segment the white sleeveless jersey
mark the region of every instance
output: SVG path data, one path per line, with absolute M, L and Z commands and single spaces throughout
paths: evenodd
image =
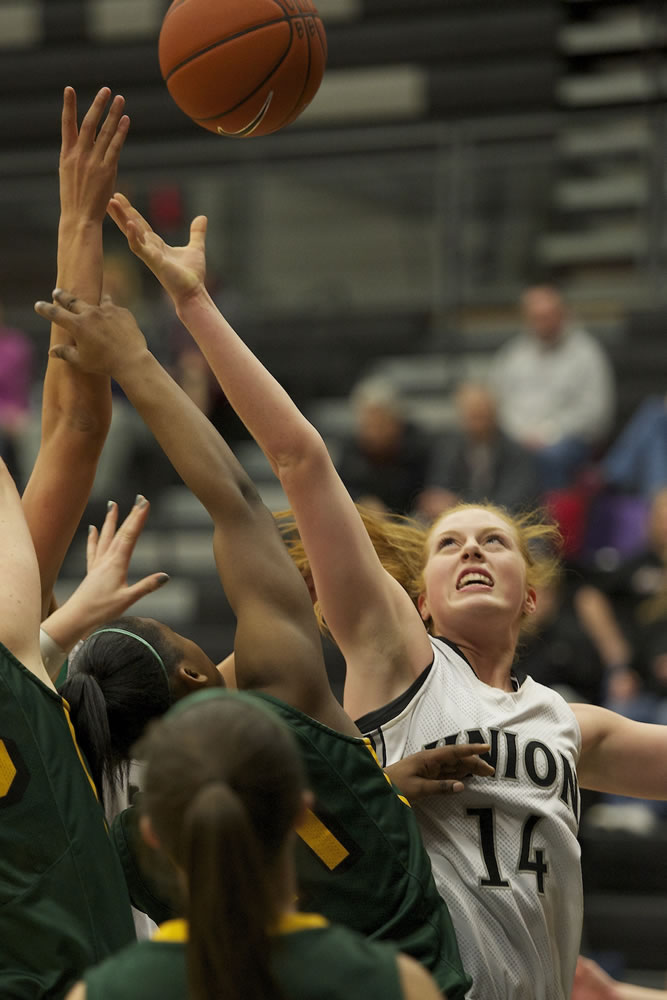
M 485 742 L 491 745 L 489 758 L 496 770 L 493 778 L 468 777 L 463 793 L 429 797 L 414 806 L 439 890 L 449 906 L 465 970 L 474 978 L 469 1000 L 568 1000 L 580 945 L 583 905 L 579 846 L 577 838 L 580 799 L 576 771 L 582 737 L 574 714 L 560 695 L 528 678 L 511 694 L 482 683 L 464 658 L 445 642 L 431 638 L 435 659 L 423 682 L 417 681 L 404 697 L 358 721 L 363 732 L 373 739 L 380 761 L 386 766 L 424 748 L 463 742 Z

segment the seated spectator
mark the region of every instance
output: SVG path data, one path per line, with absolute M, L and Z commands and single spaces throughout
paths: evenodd
M 456 405 L 459 428 L 442 435 L 432 446 L 430 464 L 426 478 L 427 486 L 418 499 L 417 511 L 428 519 L 436 518 L 443 510 L 459 501 L 474 502 L 488 501 L 515 512 L 535 506 L 540 496 L 537 463 L 532 453 L 503 433 L 498 424 L 496 399 L 490 389 L 482 384 L 467 382 L 460 385 L 456 393 Z
M 650 501 L 659 490 L 667 487 L 667 397 L 649 396 L 637 409 L 618 437 L 611 445 L 603 459 L 600 469 L 604 485 L 638 495 Z
M 338 465 L 338 473 L 355 501 L 382 511 L 405 514 L 410 512 L 417 496 L 424 485 L 429 446 L 426 435 L 407 419 L 402 401 L 392 384 L 384 378 L 370 377 L 358 384 L 352 393 L 350 400 L 356 419 L 356 431 L 344 441 Z
M 610 363 L 604 351 L 594 337 L 570 319 L 560 293 L 551 286 L 536 286 L 525 290 L 521 302 L 525 330 L 501 348 L 496 360 L 493 383 L 498 396 L 501 428 L 512 438 L 535 452 L 540 462 L 542 490 L 561 490 L 572 484 L 583 465 L 603 442 L 611 424 L 614 408 L 614 381 Z

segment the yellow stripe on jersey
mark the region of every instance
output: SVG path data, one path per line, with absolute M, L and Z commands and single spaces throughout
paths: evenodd
M 17 771 L 9 753 L 3 740 L 0 740 L 0 798 L 5 797 L 8 793 L 16 776 Z
M 302 913 L 293 911 L 282 913 L 279 919 L 276 933 L 285 934 L 324 927 L 328 926 L 328 922 L 325 917 L 318 914 L 310 913 Z
M 284 912 L 279 918 L 275 933 L 280 934 L 285 934 L 320 928 L 328 926 L 328 920 L 319 914 L 292 912 Z M 172 919 L 161 924 L 153 934 L 151 940 L 155 941 L 175 943 L 184 943 L 188 941 L 189 935 L 189 926 L 187 921 L 183 919 Z
M 397 797 L 406 805 L 411 809 L 411 805 L 406 797 L 400 794 L 393 784 L 388 774 L 382 769 L 381 769 L 386 780 L 396 793 Z M 363 737 L 364 743 L 371 754 L 376 764 L 380 767 L 379 761 L 374 747 L 369 737 Z
M 305 818 L 296 828 L 297 834 L 313 851 L 323 862 L 332 871 L 349 856 L 349 852 L 343 845 L 311 810 L 307 810 Z
M 78 756 L 82 767 L 87 777 L 96 799 L 99 799 L 96 787 L 86 765 L 78 745 L 74 729 L 71 722 L 69 705 L 65 699 L 61 698 L 63 709 L 70 733 Z

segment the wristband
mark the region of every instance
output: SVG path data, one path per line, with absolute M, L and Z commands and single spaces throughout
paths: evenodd
M 40 627 L 40 649 L 41 657 L 47 672 L 51 677 L 56 676 L 62 667 L 67 657 L 67 653 L 58 645 L 44 629 Z

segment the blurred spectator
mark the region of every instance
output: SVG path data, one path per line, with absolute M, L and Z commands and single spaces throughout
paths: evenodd
M 542 490 L 562 490 L 573 483 L 579 470 L 609 431 L 614 411 L 614 380 L 610 362 L 597 340 L 584 329 L 570 319 L 560 293 L 552 286 L 536 286 L 525 290 L 521 300 L 525 330 L 501 348 L 497 356 L 493 379 L 499 402 L 500 424 L 510 437 L 536 452 L 539 459 Z
M 581 588 L 581 609 L 590 631 L 599 637 L 599 642 L 605 646 L 605 659 L 608 671 L 604 704 L 620 713 L 641 721 L 667 722 L 667 634 L 667 487 L 656 494 L 650 509 L 646 546 L 641 552 L 625 561 L 613 572 L 599 575 L 597 585 Z
M 473 502 L 491 501 L 514 512 L 536 506 L 539 500 L 539 482 L 537 462 L 533 453 L 508 437 L 499 428 L 496 400 L 490 388 L 481 383 L 465 382 L 460 385 L 455 395 L 458 429 L 444 434 L 432 444 L 431 458 L 426 476 L 426 488 L 418 499 L 417 512 L 429 520 L 435 518 L 447 507 L 458 501 Z
M 650 499 L 661 489 L 667 487 L 667 397 L 650 396 L 637 409 L 618 437 L 611 445 L 604 457 L 600 469 L 603 481 L 608 486 Z
M 343 443 L 337 467 L 342 480 L 355 501 L 382 511 L 406 514 L 411 512 L 417 496 L 423 488 L 429 453 L 429 439 L 406 416 L 403 403 L 392 383 L 381 377 L 372 376 L 359 383 L 352 392 L 350 400 L 355 415 L 356 429 Z
M 24 485 L 25 471 L 21 469 L 20 454 L 21 437 L 28 424 L 30 413 L 30 391 L 33 377 L 34 349 L 30 338 L 24 331 L 4 324 L 4 309 L 0 303 L 0 455 L 7 465 L 12 476 L 20 488 Z
M 598 635 L 589 631 L 586 618 L 580 614 L 577 586 L 572 583 L 563 572 L 552 584 L 540 588 L 537 595 L 536 611 L 531 622 L 531 628 L 519 645 L 517 667 L 540 683 L 557 690 L 569 701 L 582 701 L 601 705 L 605 694 L 605 660 L 607 649 L 598 645 Z
M 667 487 L 656 493 L 649 510 L 645 547 L 635 555 L 626 560 L 614 571 L 598 575 L 599 586 L 613 606 L 620 625 L 632 645 L 637 645 L 641 632 L 645 626 L 662 618 L 667 619 Z

